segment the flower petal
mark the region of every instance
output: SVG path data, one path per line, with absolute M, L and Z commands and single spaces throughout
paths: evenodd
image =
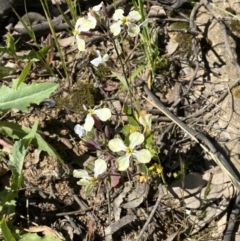
M 143 163 L 147 163 L 151 161 L 151 158 L 152 156 L 149 150 L 145 149 L 141 149 L 143 150 L 135 151 L 134 150 L 133 156 L 139 161 L 137 162 Z
M 128 15 L 127 17 L 128 17 L 131 22 L 133 21 L 137 21 L 141 19 L 141 16 L 139 12 L 134 10 L 135 11 L 131 11 Z
M 75 29 L 79 30 L 80 32 L 84 31 L 83 32 L 89 31 L 93 25 L 93 22 L 87 18 L 82 17 L 78 19 L 75 25 Z
M 102 59 L 101 56 L 98 57 L 90 61 L 90 63 L 96 67 L 98 67 L 100 63 L 101 64 L 102 63 Z
M 75 25 L 75 29 L 78 30 L 79 30 L 83 22 L 83 18 L 78 18 Z
M 101 57 L 101 54 L 99 50 L 97 50 L 95 51 L 98 57 Z
M 76 34 L 76 38 L 77 46 L 79 51 L 85 51 L 85 41 L 82 39 L 77 35 Z
M 103 5 L 103 2 L 101 2 L 101 3 L 93 7 L 92 10 L 96 11 L 94 12 L 99 12 Z
M 86 135 L 86 132 L 83 126 L 78 124 L 76 126 L 75 124 L 74 130 L 77 135 L 81 138 Z
M 139 117 L 139 123 L 144 126 L 144 127 L 149 129 L 150 131 L 151 129 L 152 119 L 152 115 L 150 114 L 146 114 L 144 115 Z
M 94 114 L 96 114 L 98 118 L 102 121 L 105 121 L 111 118 L 111 112 L 109 108 L 103 108 L 95 110 L 94 109 Z
M 123 16 L 124 11 L 121 9 L 116 9 L 115 12 L 112 17 L 113 20 L 116 21 L 120 20 Z
M 86 131 L 89 132 L 91 131 L 94 125 L 94 120 L 92 116 L 90 115 L 92 114 L 87 114 L 84 125 L 83 126 Z
M 94 29 L 96 27 L 97 23 L 97 21 L 95 17 L 90 14 L 92 13 L 88 13 L 88 17 L 87 21 L 88 19 L 91 23 L 88 22 L 88 27 L 89 25 L 90 29 Z
M 116 166 L 118 170 L 123 171 L 125 171 L 129 166 L 130 162 L 129 158 L 130 160 L 130 156 L 126 154 L 126 155 L 123 156 L 116 159 Z
M 77 169 L 79 170 L 75 170 L 73 171 L 73 175 L 75 178 L 90 179 L 90 177 L 87 171 L 83 169 Z
M 128 24 L 128 34 L 130 37 L 134 37 L 138 35 L 140 31 L 140 30 L 139 26 L 133 23 L 129 23 L 131 24 Z
M 149 21 L 150 20 L 146 19 L 142 22 L 141 23 L 139 26 L 140 27 L 144 27 L 148 25 Z
M 97 179 L 98 175 L 99 175 L 105 172 L 107 168 L 107 165 L 105 160 L 101 159 L 97 159 L 95 162 L 94 167 L 94 177 L 96 177 Z
M 117 23 L 113 23 L 110 27 L 111 34 L 112 32 L 114 36 L 116 36 L 120 34 L 121 30 L 121 23 L 119 22 L 115 22 Z
M 77 182 L 78 185 L 87 186 L 91 184 L 91 181 L 84 179 L 82 179 Z
M 139 132 L 134 132 L 130 134 L 129 139 L 130 143 L 129 147 L 132 148 L 134 148 L 138 145 L 142 144 L 144 140 L 144 135 Z
M 102 58 L 102 62 L 107 62 L 109 59 L 109 55 L 108 54 L 104 54 L 104 56 Z
M 109 149 L 114 152 L 126 151 L 126 147 L 127 148 L 122 140 L 118 138 L 117 138 L 110 140 L 108 144 Z

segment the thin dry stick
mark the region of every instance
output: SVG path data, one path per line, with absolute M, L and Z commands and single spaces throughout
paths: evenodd
M 184 123 L 164 106 L 148 88 L 145 84 L 144 89 L 147 94 L 151 99 L 151 100 L 144 96 L 142 97 L 163 113 L 182 129 L 184 131 L 195 141 L 203 148 L 203 150 L 207 152 L 216 163 L 222 170 L 225 174 L 229 176 L 237 189 L 240 190 L 240 180 L 238 171 L 235 168 L 222 154 L 215 146 L 212 141 L 211 141 L 204 135 L 192 129 L 187 125 Z
M 164 195 L 164 193 L 161 183 L 158 188 L 159 190 L 159 195 L 157 200 L 154 206 L 154 207 L 151 212 L 141 231 L 139 235 L 135 241 L 140 241 L 141 238 L 145 231 L 147 227 L 151 221 L 158 207 L 160 202 Z

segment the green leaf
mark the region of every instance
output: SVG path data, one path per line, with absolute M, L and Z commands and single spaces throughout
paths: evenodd
M 29 62 L 22 71 L 19 77 L 19 78 L 13 80 L 13 83 L 12 87 L 13 89 L 17 89 L 20 85 L 23 81 L 24 83 L 24 81 L 28 74 L 30 70 L 33 63 L 34 62 Z
M 4 85 L 0 88 L 0 109 L 3 110 L 8 110 L 12 108 L 15 108 L 27 113 L 27 109 L 31 103 L 35 103 L 38 104 L 45 98 L 49 97 L 50 94 L 56 89 L 58 85 L 54 83 L 50 83 L 46 82 L 47 83 L 37 83 L 39 84 L 34 83 L 30 85 L 28 85 L 24 83 L 21 84 L 18 89 L 16 89 L 10 88 Z
M 6 76 L 12 75 L 12 74 L 16 73 L 16 69 L 15 69 L 8 67 L 0 66 L 0 79 L 1 79 Z
M 27 148 L 30 144 L 34 137 L 36 133 L 38 124 L 38 121 L 36 121 L 33 126 L 33 127 L 28 134 L 24 138 L 20 140 L 15 142 L 12 148 L 9 156 L 10 158 L 8 165 L 14 176 L 15 175 L 20 176 L 22 172 L 23 163 L 25 158 Z
M 136 69 L 135 69 L 129 78 L 130 82 L 131 83 L 137 76 L 145 67 L 145 65 L 141 65 Z
M 37 62 L 41 60 L 45 57 L 46 57 L 47 54 L 52 47 L 53 46 L 46 46 L 44 47 L 38 51 L 32 50 L 31 50 L 26 54 L 20 57 L 19 58 L 23 60 L 29 59 L 32 62 Z
M 6 45 L 7 49 L 7 52 L 11 55 L 16 55 L 16 50 L 14 40 L 10 33 L 7 33 L 7 37 L 6 35 L 7 39 L 6 41 L 7 43 L 7 47 Z
M 2 219 L 2 217 L 6 215 L 9 218 L 13 218 L 11 217 L 15 215 L 15 211 L 16 201 L 13 199 L 17 197 L 18 191 L 18 190 L 16 191 L 9 187 L 5 186 L 4 191 L 3 189 L 0 193 L 0 219 Z
M 42 237 L 39 236 L 35 233 L 29 233 L 24 235 L 23 235 L 19 241 L 63 241 L 60 239 L 56 238 L 52 236 L 48 236 Z
M 111 71 L 114 76 L 121 82 L 123 86 L 122 90 L 124 90 L 128 89 L 128 84 L 124 76 L 117 72 L 113 71 Z
M 139 127 L 138 121 L 135 119 L 134 114 L 134 110 L 130 107 L 128 105 L 124 104 L 123 110 L 124 112 L 128 117 L 128 123 L 133 126 L 138 127 Z
M 122 130 L 122 133 L 126 136 L 127 136 L 133 132 L 138 131 L 139 131 L 139 128 L 133 125 L 128 125 L 128 124 L 124 126 Z
M 1 133 L 14 139 L 21 139 L 29 133 L 31 132 L 31 129 L 20 125 L 8 122 L 3 122 L 0 122 L 0 133 Z M 36 134 L 32 142 L 37 148 L 47 152 L 50 156 L 55 157 L 59 160 L 61 164 L 65 164 L 63 160 L 58 154 L 53 147 L 44 140 L 40 134 L 36 133 Z
M 16 241 L 16 240 L 12 234 L 12 233 L 8 227 L 6 221 L 6 220 L 4 217 L 1 221 L 1 230 L 5 240 L 10 241 Z
M 91 196 L 95 186 L 94 184 L 90 184 L 86 186 L 85 189 L 85 193 L 86 197 L 87 197 Z
M 146 164 L 141 163 L 139 164 L 141 173 L 143 173 L 147 175 L 148 175 L 148 169 L 146 165 Z
M 150 132 L 145 138 L 145 147 L 151 152 L 152 156 L 155 156 L 157 154 L 157 150 L 155 149 L 153 145 L 154 143 L 153 136 L 154 136 L 152 132 Z
M 9 165 L 8 163 L 9 168 L 13 173 L 13 175 L 21 175 L 22 168 L 26 152 L 26 141 L 23 139 L 20 140 L 15 142 L 12 148 L 9 157 L 10 155 Z

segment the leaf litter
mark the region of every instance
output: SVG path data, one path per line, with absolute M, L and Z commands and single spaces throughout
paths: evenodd
M 82 109 L 71 103 L 74 99 L 64 97 L 64 91 L 70 96 L 79 86 L 75 82 L 70 89 L 62 91 L 60 96 L 66 103 L 52 108 L 31 106 L 28 113 L 15 112 L 8 113 L 8 117 L 13 122 L 29 127 L 33 124 L 35 119 L 40 119 L 40 130 L 47 142 L 53 145 L 55 151 L 41 147 L 45 152 L 37 153 L 34 146 L 30 145 L 24 164 L 24 172 L 25 182 L 23 190 L 19 193 L 18 206 L 18 222 L 23 228 L 30 221 L 39 224 L 37 232 L 55 229 L 64 236 L 66 240 L 75 240 L 80 237 L 90 240 L 137 240 L 140 230 L 148 218 L 159 195 L 158 188 L 161 178 L 157 175 L 146 183 L 139 183 L 137 178 L 123 188 L 117 186 L 112 189 L 99 190 L 96 196 L 86 197 L 81 187 L 76 184 L 76 180 L 70 174 L 76 167 L 83 168 L 85 157 L 92 158 L 88 154 L 88 150 L 81 146 L 74 132 L 74 125 L 83 121 Z M 236 189 L 219 168 L 213 168 L 213 164 L 196 145 L 175 127 L 166 132 L 164 131 L 170 126 L 168 121 L 159 113 L 154 112 L 154 122 L 155 136 L 158 140 L 161 159 L 163 163 L 164 171 L 168 184 L 167 193 L 163 196 L 152 220 L 145 231 L 142 240 L 170 240 L 178 237 L 178 240 L 185 240 L 188 236 L 199 238 L 204 235 L 204 227 L 213 228 L 209 232 L 209 237 L 220 238 L 227 223 L 227 213 L 228 203 L 236 194 Z M 169 60 L 170 64 L 156 75 L 156 80 L 153 86 L 155 93 L 159 92 L 163 97 L 168 99 L 167 104 L 176 103 L 178 96 L 173 100 L 169 101 L 168 96 L 177 81 L 183 84 L 179 90 L 186 93 L 189 82 L 193 79 L 197 81 L 191 87 L 191 93 L 181 101 L 181 108 L 175 113 L 180 112 L 179 116 L 188 118 L 208 104 L 208 97 L 213 102 L 219 98 L 221 91 L 214 92 L 214 86 L 217 82 L 212 85 L 213 93 L 204 94 L 209 90 L 208 84 L 217 80 L 219 76 L 207 73 L 205 66 L 196 71 L 196 67 L 188 63 L 190 70 L 179 70 L 170 57 Z M 182 45 L 177 39 L 167 35 L 161 41 L 165 41 L 165 45 L 161 45 L 162 51 L 166 50 L 166 55 L 178 59 L 185 58 L 190 60 L 188 51 L 185 56 L 178 57 L 183 53 L 177 51 Z M 75 67 L 71 61 L 67 62 L 81 78 L 83 82 L 91 82 L 92 74 L 83 60 L 90 57 L 83 55 L 75 60 Z M 111 72 L 116 78 L 114 79 L 109 75 L 101 90 L 109 90 L 106 99 L 114 98 L 116 90 L 120 88 L 118 82 L 121 78 L 119 73 Z M 121 92 L 117 98 L 118 103 L 117 114 L 122 115 L 123 103 L 131 103 L 129 96 Z M 195 120 L 195 126 L 215 137 L 216 125 L 204 127 L 202 121 Z M 41 70 L 41 74 L 37 74 L 31 79 L 33 87 L 37 85 L 33 81 L 48 82 L 44 77 L 46 70 Z M 188 173 L 184 174 L 180 166 L 179 155 L 183 156 L 189 163 L 187 169 Z M 1 181 L 3 185 L 8 182 L 6 165 L 1 165 Z M 48 60 L 57 70 L 62 68 L 61 63 L 49 55 Z M 152 109 L 140 98 L 144 91 L 137 86 L 138 96 L 144 109 Z M 226 73 L 227 64 L 222 66 L 221 79 L 230 78 Z M 162 31 L 167 31 L 168 21 L 164 22 L 158 18 Z M 202 54 L 207 52 L 209 60 L 216 58 L 205 49 L 210 46 L 205 43 Z M 100 44 L 92 42 L 93 50 L 103 46 L 107 43 L 100 40 Z M 65 164 L 61 165 L 56 157 L 55 150 L 59 153 Z M 66 38 L 60 45 L 69 46 L 70 40 Z M 39 146 L 44 145 L 45 140 L 36 138 Z M 0 143 L 6 149 L 8 145 L 12 145 L 11 140 L 7 140 L 6 144 Z M 1 133 L 7 133 L 7 126 L 1 126 Z M 23 207 L 26 198 L 30 201 L 27 209 Z M 66 58 L 74 59 L 71 53 L 66 54 Z M 93 102 L 97 104 L 99 97 L 94 96 Z M 211 77 L 210 81 L 205 83 L 205 76 Z M 204 87 L 199 89 L 199 78 Z M 25 111 L 28 103 L 20 108 Z M 181 76 L 177 79 L 174 70 Z M 25 91 L 30 87 L 23 84 Z M 229 135 L 235 132 L 229 128 Z M 27 218 L 25 211 L 29 211 L 29 218 Z M 73 228 L 82 231 L 74 233 Z M 228 87 L 222 84 L 223 91 Z M 230 109 L 224 106 L 221 111 Z M 202 117 L 208 124 L 208 118 Z M 192 230 L 186 231 L 186 225 Z M 187 29 L 180 29 L 180 34 Z M 211 68 L 216 68 L 213 61 Z M 23 133 L 15 133 L 16 137 Z M 130 49 L 132 43 L 127 43 Z M 216 50 L 222 52 L 225 48 Z M 227 115 L 227 122 L 231 124 Z M 210 16 L 211 12 L 204 13 Z M 191 214 L 186 214 L 189 209 Z M 108 84 L 112 82 L 114 87 Z M 53 83 L 45 83 L 53 86 Z M 99 99 L 105 99 L 101 95 Z M 191 41 L 189 47 L 193 46 Z M 3 78 L 7 76 L 4 72 Z M 40 91 L 36 87 L 36 92 Z M 214 44 L 210 47 L 214 48 Z M 123 117 L 119 117 L 124 121 Z

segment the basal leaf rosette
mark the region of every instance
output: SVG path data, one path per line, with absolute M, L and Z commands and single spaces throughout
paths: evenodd
M 145 149 L 136 150 L 136 147 L 144 142 L 144 135 L 139 132 L 132 132 L 129 137 L 129 142 L 130 140 L 129 146 L 126 146 L 124 142 L 120 138 L 116 138 L 109 141 L 108 145 L 109 149 L 113 152 L 119 152 L 123 151 L 124 155 L 117 158 L 116 161 L 116 166 L 118 170 L 123 171 L 127 170 L 130 164 L 130 162 L 132 158 L 136 160 L 140 163 L 149 163 L 151 159 L 152 156 L 149 150 Z

